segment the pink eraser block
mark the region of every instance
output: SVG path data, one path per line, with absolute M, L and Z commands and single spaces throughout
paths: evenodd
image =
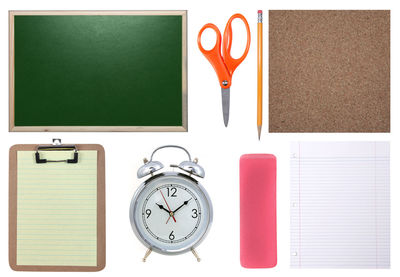
M 242 266 L 246 268 L 270 268 L 275 266 L 277 262 L 277 245 L 276 222 L 276 156 L 269 154 L 247 154 L 240 157 L 240 261 Z

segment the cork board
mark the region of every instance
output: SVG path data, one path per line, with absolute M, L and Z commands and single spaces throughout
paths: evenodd
M 10 150 L 9 185 L 9 262 L 11 269 L 19 271 L 98 271 L 103 269 L 105 265 L 105 159 L 103 146 L 98 145 L 76 145 L 78 152 L 78 162 L 74 164 L 58 162 L 50 163 L 36 163 L 35 156 L 37 145 L 14 145 Z M 71 151 L 44 151 L 39 154 L 44 158 L 52 160 L 71 156 Z
M 283 11 L 275 10 L 269 12 L 269 132 L 390 132 L 390 11 L 354 10 L 350 11 L 342 10 L 319 10 L 309 11 L 297 10 Z

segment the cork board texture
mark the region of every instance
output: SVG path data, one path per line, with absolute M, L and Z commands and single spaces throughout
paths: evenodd
M 390 132 L 390 11 L 355 10 L 305 11 L 299 10 L 281 11 L 275 10 L 269 12 L 269 132 Z

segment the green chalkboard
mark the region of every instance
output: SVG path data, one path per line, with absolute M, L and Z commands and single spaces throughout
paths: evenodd
M 187 131 L 186 36 L 186 11 L 176 12 L 20 12 L 10 12 L 10 131 Z

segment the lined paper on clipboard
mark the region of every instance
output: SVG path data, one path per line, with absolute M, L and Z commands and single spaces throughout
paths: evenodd
M 291 268 L 390 268 L 390 146 L 388 142 L 298 142 L 291 145 Z
M 17 189 L 17 255 L 16 259 L 17 265 L 44 266 L 97 266 L 97 151 L 80 151 L 79 163 L 75 164 L 63 163 L 51 163 L 39 164 L 35 163 L 35 151 L 17 151 L 18 162 Z M 67 151 L 41 153 L 44 158 L 59 160 L 72 155 Z

